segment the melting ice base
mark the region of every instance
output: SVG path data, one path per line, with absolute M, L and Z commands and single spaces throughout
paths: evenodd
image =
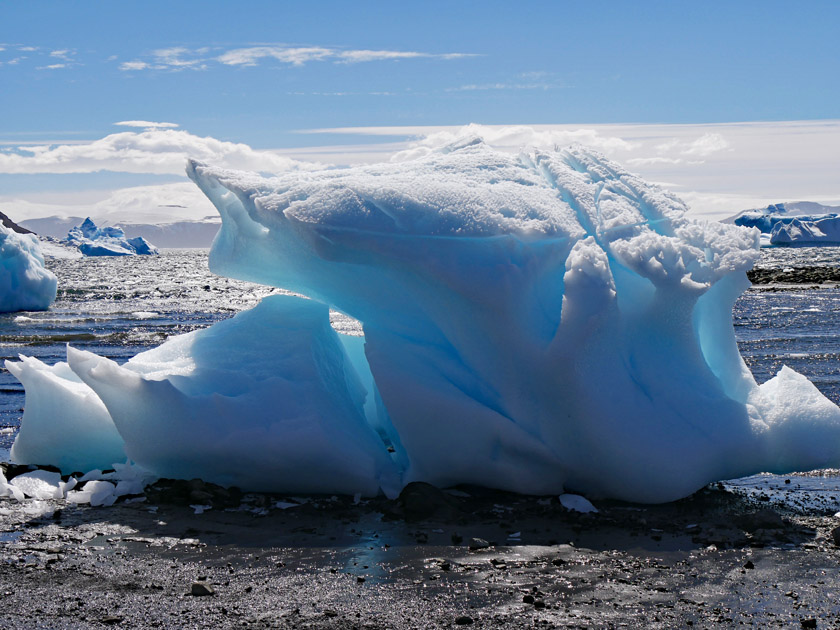
M 120 366 L 95 355 L 69 350 L 69 364 L 50 368 L 31 358 L 10 366 L 27 388 L 26 413 L 11 456 L 19 462 L 56 463 L 66 456 L 60 437 L 71 432 L 83 442 L 74 452 L 96 468 L 126 455 L 162 476 L 196 477 L 263 490 L 394 494 L 403 484 L 420 479 L 441 486 L 470 483 L 539 495 L 565 492 L 659 503 L 685 496 L 711 481 L 755 473 L 812 469 L 840 463 L 840 410 L 803 377 L 786 368 L 759 388 L 738 353 L 731 322 L 732 303 L 749 284 L 744 273 L 757 257 L 757 232 L 733 226 L 689 220 L 680 201 L 583 148 L 513 157 L 471 140 L 411 162 L 263 178 L 192 163 L 187 171 L 218 208 L 224 223 L 211 251 L 210 268 L 220 274 L 298 291 L 314 299 L 273 298 L 229 321 L 173 340 Z M 362 321 L 365 341 L 338 338 L 327 324 L 325 306 L 334 307 Z M 38 403 L 76 395 L 79 413 L 40 414 Z M 95 414 L 102 420 L 99 429 L 81 426 Z
M 55 275 L 46 269 L 37 237 L 33 234 L 20 234 L 0 224 L 0 312 L 12 312 L 26 310 L 46 310 L 56 297 L 57 281 Z

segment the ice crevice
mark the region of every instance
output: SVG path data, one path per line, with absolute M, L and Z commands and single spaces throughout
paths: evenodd
M 732 326 L 732 304 L 748 285 L 745 273 L 757 258 L 756 231 L 690 220 L 681 201 L 584 147 L 510 155 L 470 138 L 413 161 L 281 174 L 269 179 L 191 162 L 186 171 L 219 210 L 223 222 L 209 256 L 213 272 L 295 291 L 309 297 L 271 296 L 255 308 L 209 328 L 173 338 L 121 366 L 93 354 L 68 349 L 68 362 L 49 367 L 30 357 L 8 365 L 26 387 L 28 404 L 12 456 L 23 463 L 102 468 L 127 457 L 160 476 L 193 477 L 254 490 L 394 495 L 411 480 L 446 486 L 465 483 L 535 494 L 559 494 L 570 488 L 590 496 L 656 503 L 681 498 L 712 481 L 764 471 L 781 472 L 840 464 L 840 410 L 803 377 L 786 368 L 759 388 L 739 354 Z M 360 320 L 365 338 L 346 338 L 329 327 L 329 307 Z M 62 453 L 63 431 L 76 435 L 75 460 Z M 63 407 L 61 425 L 49 413 Z

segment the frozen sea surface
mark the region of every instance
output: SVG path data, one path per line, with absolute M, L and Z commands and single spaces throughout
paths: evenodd
M 16 358 L 19 353 L 35 356 L 49 364 L 64 360 L 66 343 L 122 362 L 143 350 L 159 345 L 166 338 L 211 324 L 257 304 L 261 298 L 281 290 L 215 276 L 207 268 L 207 250 L 165 250 L 157 257 L 50 259 L 47 266 L 59 277 L 58 298 L 49 311 L 0 315 L 0 353 L 3 359 Z M 749 289 L 736 303 L 734 315 L 736 334 L 742 355 L 760 383 L 769 379 L 785 364 L 808 377 L 831 400 L 840 404 L 840 339 L 836 333 L 840 314 L 840 287 L 828 287 L 778 290 Z M 6 459 L 20 420 L 25 395 L 19 382 L 4 369 L 0 373 L 0 459 Z M 804 265 L 840 266 L 840 248 L 765 249 L 756 267 L 775 268 Z M 357 322 L 333 312 L 333 326 L 343 332 L 359 331 Z

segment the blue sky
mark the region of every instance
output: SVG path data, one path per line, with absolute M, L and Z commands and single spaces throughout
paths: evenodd
M 53 191 L 99 190 L 180 180 L 182 175 L 162 167 L 126 166 L 126 160 L 80 161 L 69 152 L 61 168 L 54 166 L 59 152 L 3 162 L 3 154 L 18 153 L 20 145 L 81 146 L 121 133 L 108 149 L 112 156 L 118 141 L 137 150 L 156 151 L 156 141 L 175 130 L 197 137 L 247 145 L 257 151 L 326 145 L 360 145 L 383 142 L 383 134 L 341 133 L 304 133 L 300 130 L 402 126 L 406 133 L 387 136 L 388 142 L 401 143 L 423 135 L 423 126 L 500 125 L 706 124 L 837 119 L 840 100 L 840 2 L 562 2 L 228 2 L 211 1 L 33 2 L 0 1 L 0 203 Z M 179 127 L 113 126 L 122 121 L 168 122 Z M 180 147 L 189 153 L 191 139 L 182 136 Z

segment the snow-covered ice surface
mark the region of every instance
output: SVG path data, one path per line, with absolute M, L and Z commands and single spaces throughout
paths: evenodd
M 88 256 L 117 256 L 154 255 L 159 253 L 157 249 L 143 237 L 127 238 L 123 230 L 118 227 L 107 227 L 99 228 L 88 216 L 83 223 L 69 230 L 67 238 L 64 242 L 77 247 L 82 254 Z
M 211 251 L 210 268 L 224 275 L 298 291 L 360 320 L 365 343 L 335 344 L 316 364 L 333 367 L 330 378 L 319 374 L 320 384 L 349 419 L 340 427 L 324 423 L 323 443 L 339 443 L 376 461 L 385 443 L 394 451 L 387 466 L 374 465 L 352 482 L 365 495 L 378 486 L 391 494 L 392 465 L 401 484 L 420 479 L 442 486 L 470 483 L 535 494 L 578 493 L 656 503 L 682 497 L 711 481 L 766 471 L 808 470 L 840 461 L 840 410 L 802 376 L 786 369 L 759 388 L 737 351 L 732 325 L 732 305 L 748 284 L 744 273 L 758 256 L 756 231 L 686 219 L 681 201 L 584 149 L 512 156 L 466 141 L 413 162 L 291 175 L 270 179 L 193 164 L 188 171 L 220 211 L 224 223 Z M 257 309 L 254 322 L 228 330 L 241 341 L 233 346 L 208 329 L 208 354 L 217 356 L 212 369 L 232 368 L 239 391 L 195 368 L 194 344 L 176 340 L 151 353 L 155 369 L 121 368 L 88 354 L 70 353 L 69 368 L 100 396 L 129 453 L 178 452 L 185 463 L 180 476 L 210 476 L 212 435 L 223 438 L 217 418 L 241 417 L 233 450 L 242 455 L 266 451 L 263 414 L 276 419 L 283 451 L 311 452 L 313 427 L 288 431 L 287 408 L 315 410 L 308 377 L 288 388 L 282 406 L 241 370 L 251 353 L 263 356 L 273 337 L 247 331 L 266 315 Z M 245 461 L 270 490 L 288 491 L 303 473 L 329 486 L 342 464 L 325 451 L 315 464 L 289 474 L 275 463 Z M 165 414 L 172 428 L 128 433 L 120 418 L 130 408 L 139 410 L 127 425 L 155 427 Z M 323 331 L 307 315 L 308 343 L 326 343 Z M 274 325 L 278 339 L 301 328 L 293 319 Z M 288 365 L 303 367 L 313 359 L 300 352 Z M 27 396 L 53 396 L 52 389 L 28 390 Z M 375 430 L 382 439 L 367 441 Z
M 57 281 L 55 275 L 46 269 L 38 238 L 33 234 L 20 234 L 0 224 L 0 312 L 10 312 L 32 310 L 46 310 L 56 297 Z

